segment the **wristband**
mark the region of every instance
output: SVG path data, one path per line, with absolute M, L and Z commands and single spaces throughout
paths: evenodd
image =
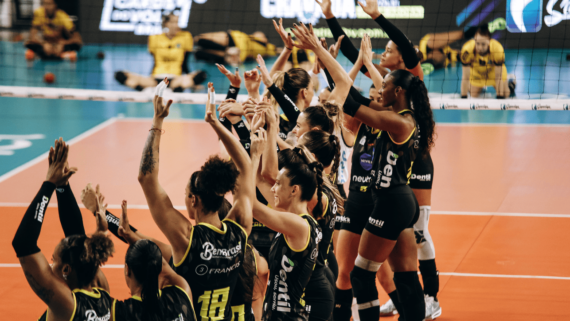
M 467 99 L 469 97 L 466 95 L 461 95 L 462 100 L 463 99 Z

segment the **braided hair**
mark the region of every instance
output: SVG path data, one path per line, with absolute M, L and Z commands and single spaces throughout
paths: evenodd
M 127 251 L 125 259 L 125 263 L 133 273 L 134 277 L 142 286 L 142 293 L 141 297 L 143 304 L 143 312 L 142 316 L 144 321 L 150 321 L 159 320 L 162 315 L 160 302 L 159 289 L 159 275 L 162 271 L 162 254 L 160 248 L 153 242 L 144 238 L 130 245 Z
M 399 86 L 406 90 L 406 97 L 412 110 L 414 111 L 414 117 L 417 123 L 419 138 L 419 149 L 422 157 L 428 154 L 434 145 L 435 135 L 435 123 L 432 110 L 430 105 L 427 88 L 425 86 L 424 82 L 407 70 L 395 70 L 390 73 L 390 75 L 393 79 L 394 86 Z
M 106 262 L 111 257 L 114 252 L 114 245 L 111 239 L 107 237 L 104 233 L 98 232 L 89 237 L 85 235 L 72 235 L 62 240 L 60 244 L 60 255 L 62 263 L 69 264 L 72 269 L 76 273 L 78 282 L 77 286 L 81 288 L 91 283 L 95 277 L 99 267 Z

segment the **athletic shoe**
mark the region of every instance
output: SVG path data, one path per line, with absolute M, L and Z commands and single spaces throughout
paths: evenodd
M 436 300 L 431 296 L 425 295 L 426 316 L 424 320 L 434 320 L 442 314 L 442 310 L 440 306 L 438 301 L 434 301 Z
M 67 52 L 63 52 L 60 56 L 60 58 L 72 61 L 73 62 L 77 61 L 77 52 L 75 51 L 65 51 Z
M 391 316 L 399 314 L 392 300 L 390 299 L 384 304 L 380 307 L 380 316 Z
M 25 55 L 26 60 L 30 61 L 34 60 L 35 56 L 35 54 L 31 49 L 27 49 Z
M 508 88 L 510 89 L 510 93 L 509 97 L 516 97 L 516 91 L 515 93 L 516 85 L 516 77 L 514 74 L 510 74 L 507 76 L 508 80 Z

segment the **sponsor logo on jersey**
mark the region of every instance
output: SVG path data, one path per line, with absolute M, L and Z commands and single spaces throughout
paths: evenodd
M 105 0 L 103 7 L 99 28 L 102 31 L 110 31 L 133 32 L 137 35 L 150 35 L 162 33 L 162 15 L 171 12 L 179 17 L 178 26 L 183 29 L 187 27 L 193 0 L 150 1 L 128 0 Z M 207 1 L 201 0 L 202 3 Z
M 109 309 L 107 313 L 108 314 L 102 315 L 104 316 L 99 317 L 94 310 L 87 310 L 85 314 L 86 319 L 84 320 L 87 321 L 109 321 L 111 317 L 111 314 Z
M 360 157 L 360 164 L 363 169 L 367 171 L 369 171 L 372 169 L 373 165 L 373 156 L 367 153 L 363 153 Z
M 42 196 L 42 200 L 40 204 L 38 206 L 36 210 L 36 213 L 34 218 L 38 220 L 39 222 L 43 222 L 43 220 L 45 209 L 46 206 L 49 201 L 49 198 L 45 196 Z
M 431 181 L 431 174 L 420 175 L 412 174 L 411 177 L 412 180 L 417 180 L 427 182 Z
M 286 283 L 288 275 L 293 269 L 295 265 L 286 255 L 283 255 L 281 262 L 281 268 L 278 275 L 275 275 L 274 279 L 274 283 L 273 304 L 272 309 L 281 312 L 291 312 L 290 302 L 290 297 L 288 294 L 288 284 Z
M 369 223 L 379 228 L 382 228 L 384 224 L 384 221 L 382 220 L 378 220 L 371 217 L 369 217 Z
M 379 173 L 378 178 L 378 183 L 379 181 L 382 188 L 386 188 L 390 187 L 393 171 L 393 166 L 396 166 L 397 160 L 399 156 L 391 151 L 388 151 L 386 158 L 387 163 L 384 167 L 383 171 Z
M 231 272 L 236 269 L 240 266 L 240 262 L 238 262 L 233 265 L 225 268 L 217 268 L 211 269 L 209 270 L 209 274 L 223 274 Z
M 242 248 L 241 242 L 233 248 L 227 249 L 219 249 L 215 248 L 213 244 L 209 242 L 207 242 L 202 245 L 203 251 L 199 256 L 204 260 L 209 260 L 213 258 L 230 259 L 234 258 L 241 252 Z
M 366 136 L 363 136 L 360 141 L 359 144 L 364 146 L 366 142 Z
M 354 175 L 353 174 L 352 180 L 353 182 L 362 183 L 369 183 L 371 181 L 371 177 L 369 176 L 365 177 Z
M 245 126 L 245 125 L 243 121 L 241 121 L 238 126 L 238 128 L 246 127 Z
M 311 257 L 311 261 L 312 260 L 316 258 L 318 254 L 318 248 L 316 248 L 312 251 L 311 255 L 310 259 Z
M 346 216 L 340 215 L 336 217 L 336 221 L 342 223 L 350 223 L 350 218 Z

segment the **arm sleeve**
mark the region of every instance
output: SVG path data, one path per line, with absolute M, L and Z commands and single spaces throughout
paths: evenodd
M 268 89 L 270 93 L 274 96 L 277 102 L 283 111 L 290 123 L 296 124 L 297 119 L 300 113 L 299 109 L 297 107 L 293 101 L 280 89 L 275 86 L 273 83 Z
M 395 26 L 390 22 L 382 15 L 375 19 L 375 20 L 386 33 L 390 38 L 399 48 L 406 67 L 408 69 L 412 69 L 418 65 L 419 61 L 414 48 L 412 44 L 408 38 Z
M 118 231 L 120 219 L 108 211 L 106 211 L 106 219 L 108 223 L 108 228 L 110 232 L 118 238 L 125 243 L 127 243 L 125 239 L 120 236 L 119 237 Z M 130 225 L 129 224 L 131 230 L 136 233 L 137 229 Z
M 354 116 L 358 110 L 362 105 L 353 99 L 351 95 L 349 94 L 343 106 L 343 112 L 352 117 L 354 117 Z
M 354 45 L 344 31 L 340 25 L 336 17 L 326 20 L 335 40 L 338 41 L 338 39 L 341 35 L 345 36 L 341 43 L 341 47 L 340 49 L 343 54 L 354 64 L 358 58 L 359 51 Z M 367 68 L 363 65 L 360 70 L 363 74 L 364 73 L 368 72 Z
M 51 197 L 56 187 L 55 184 L 46 181 L 42 185 L 39 191 L 25 213 L 14 238 L 12 244 L 15 251 L 18 257 L 22 257 L 41 252 L 37 244 L 37 243 L 43 222 L 45 212 L 49 203 Z
M 326 68 L 323 69 L 328 83 L 329 84 L 329 88 L 331 92 L 335 88 L 335 84 L 333 79 L 332 78 L 332 77 Z
M 362 105 L 369 107 L 372 100 L 361 95 L 360 93 L 357 89 L 352 86 L 350 89 L 349 94 L 352 98 L 355 101 Z
M 237 100 L 237 98 L 240 88 L 237 88 L 230 85 L 230 88 L 229 88 L 225 99 L 233 99 Z M 219 118 L 219 119 L 223 126 L 231 132 L 232 132 L 232 123 L 226 118 Z
M 233 124 L 233 126 L 240 140 L 249 140 L 250 138 L 250 132 L 246 126 L 243 120 L 241 120 L 237 123 Z
M 56 194 L 58 205 L 59 218 L 65 235 L 67 237 L 71 235 L 86 235 L 82 219 L 82 215 L 74 195 L 69 184 L 68 185 L 56 188 Z

